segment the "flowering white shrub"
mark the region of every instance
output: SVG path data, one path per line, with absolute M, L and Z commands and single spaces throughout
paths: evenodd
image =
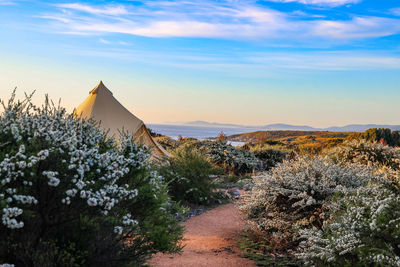
M 335 148 L 328 152 L 331 158 L 337 162 L 348 163 L 356 163 L 369 166 L 370 167 L 381 167 L 383 166 L 391 168 L 395 170 L 400 170 L 400 148 L 396 148 L 388 146 L 378 143 L 374 143 L 368 142 L 362 140 L 346 141 L 340 146 Z
M 379 176 L 375 175 L 368 169 L 360 165 L 346 165 L 336 164 L 326 158 L 314 158 L 300 157 L 295 161 L 285 161 L 274 168 L 268 173 L 253 178 L 254 184 L 252 191 L 243 201 L 241 205 L 241 209 L 247 217 L 254 231 L 258 231 L 267 237 L 271 235 L 280 242 L 285 239 L 289 245 L 297 242 L 297 238 L 296 229 L 313 225 L 321 225 L 326 218 L 326 212 L 329 207 L 328 198 L 336 193 L 344 194 L 355 190 L 373 180 L 377 180 L 384 179 Z
M 354 163 L 362 164 L 374 169 L 374 171 L 382 175 L 387 179 L 400 183 L 400 148 L 387 146 L 379 143 L 374 143 L 363 141 L 347 141 L 342 145 L 331 150 L 327 153 L 335 162 L 339 162 L 343 164 Z
M 211 162 L 225 169 L 226 171 L 235 173 L 236 174 L 240 174 L 251 173 L 256 167 L 260 165 L 260 160 L 251 152 L 236 148 L 233 146 L 225 142 L 217 141 L 202 141 L 194 144 L 200 149 L 204 149 L 209 158 Z
M 341 208 L 334 214 L 334 219 L 324 224 L 321 230 L 317 229 L 304 229 L 300 231 L 304 240 L 300 243 L 302 251 L 296 255 L 310 264 L 316 264 L 320 266 L 400 266 L 400 196 L 398 188 L 386 183 L 379 183 L 360 188 L 355 192 L 350 193 L 344 198 L 337 198 L 338 203 Z
M 73 255 L 71 259 L 58 259 L 50 265 L 70 266 L 72 259 L 88 266 L 103 261 L 108 266 L 116 265 L 115 258 L 125 257 L 126 262 L 134 260 L 143 261 L 143 257 L 147 255 L 157 247 L 162 250 L 175 250 L 180 231 L 176 222 L 174 227 L 176 232 L 159 234 L 170 235 L 169 243 L 150 246 L 144 242 L 155 242 L 150 235 L 129 245 L 119 241 L 139 234 L 144 230 L 148 231 L 148 226 L 142 226 L 141 220 L 152 221 L 157 225 L 158 217 L 162 217 L 171 224 L 175 224 L 167 211 L 156 211 L 152 214 L 144 210 L 147 205 L 160 208 L 168 204 L 164 183 L 157 173 L 151 172 L 147 163 L 149 156 L 147 151 L 135 143 L 133 138 L 124 133 L 118 142 L 107 138 L 106 133 L 102 132 L 93 121 L 83 121 L 66 112 L 63 108 L 50 105 L 48 100 L 42 107 L 36 107 L 27 100 L 23 102 L 16 102 L 13 95 L 0 117 L 0 208 L 1 222 L 0 261 L 14 260 L 17 265 L 26 265 L 26 261 L 31 262 L 33 256 L 40 245 L 45 251 L 49 245 L 54 253 Z M 96 237 L 84 247 L 85 242 L 79 234 Z M 80 254 L 75 258 L 75 251 L 62 251 L 72 249 L 72 243 Z M 157 231 L 169 231 L 171 227 L 165 225 Z M 115 248 L 107 253 L 103 250 L 111 245 Z M 60 240 L 68 241 L 68 244 L 59 244 Z M 7 251 L 7 246 L 14 248 L 13 252 Z M 37 260 L 43 260 L 43 256 L 38 255 Z M 135 253 L 139 255 L 136 260 Z
M 38 178 L 45 178 L 49 187 L 58 187 L 61 181 L 64 183 L 65 197 L 60 201 L 66 205 L 70 205 L 72 201 L 77 200 L 81 202 L 81 198 L 86 198 L 88 206 L 100 206 L 103 212 L 109 212 L 117 202 L 136 197 L 138 193 L 137 188 L 132 188 L 127 184 L 120 184 L 119 179 L 130 172 L 131 168 L 135 168 L 143 166 L 149 154 L 134 143 L 132 138 L 128 137 L 121 142 L 121 148 L 111 148 L 112 140 L 108 140 L 109 150 L 101 152 L 100 143 L 105 141 L 105 133 L 100 131 L 91 123 L 84 124 L 80 121 L 72 118 L 72 114 L 67 116 L 64 109 L 51 109 L 49 105 L 42 109 L 38 109 L 30 105 L 22 112 L 11 105 L 5 109 L 0 121 L 0 134 L 10 142 L 19 144 L 18 151 L 10 151 L 0 158 L 1 191 L 0 200 L 9 199 L 3 208 L 3 224 L 10 228 L 23 227 L 23 222 L 16 224 L 13 218 L 23 214 L 18 205 L 39 205 L 38 201 L 35 196 L 29 194 L 35 194 L 35 183 Z M 56 170 L 62 166 L 46 164 L 50 157 L 64 158 L 61 165 L 69 171 L 60 173 Z M 38 152 L 25 149 L 37 145 L 39 140 L 43 142 L 42 147 Z M 127 156 L 123 155 L 123 151 L 129 147 L 131 151 Z M 37 173 L 39 169 L 41 173 Z

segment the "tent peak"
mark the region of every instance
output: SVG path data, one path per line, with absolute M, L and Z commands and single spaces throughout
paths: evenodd
M 109 93 L 109 94 L 113 95 L 113 94 L 103 83 L 101 79 L 99 83 L 94 89 L 93 89 L 88 93 L 91 94 L 97 94 L 103 92 Z

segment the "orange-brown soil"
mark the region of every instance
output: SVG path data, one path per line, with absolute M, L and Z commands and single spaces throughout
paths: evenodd
M 151 266 L 158 267 L 223 267 L 252 267 L 256 265 L 250 260 L 240 257 L 240 250 L 238 246 L 237 241 L 245 225 L 244 221 L 240 213 L 234 204 L 227 204 L 206 212 L 201 215 L 194 217 L 183 223 L 186 229 L 184 237 L 184 246 L 183 253 L 179 255 L 158 254 L 147 263 Z

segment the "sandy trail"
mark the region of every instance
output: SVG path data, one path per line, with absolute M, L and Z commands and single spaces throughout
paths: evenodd
M 171 255 L 157 254 L 148 264 L 155 267 L 188 267 L 192 266 L 199 267 L 217 267 L 221 266 L 226 267 L 251 267 L 256 265 L 252 261 L 239 256 L 240 250 L 237 244 L 237 240 L 245 225 L 240 213 L 234 204 L 227 204 L 206 212 L 201 215 L 194 217 L 183 223 L 186 229 L 184 236 L 184 244 L 186 245 L 181 255 Z

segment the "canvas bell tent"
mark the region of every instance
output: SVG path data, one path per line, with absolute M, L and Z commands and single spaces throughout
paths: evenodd
M 169 153 L 159 144 L 152 138 L 142 120 L 141 120 L 129 111 L 114 98 L 113 94 L 101 81 L 94 89 L 89 92 L 89 95 L 84 102 L 77 107 L 74 112 L 77 115 L 85 119 L 92 118 L 100 122 L 100 127 L 109 131 L 109 136 L 118 136 L 122 130 L 127 131 L 133 135 L 138 143 L 148 146 L 150 149 L 152 159 L 160 159 L 165 156 L 169 156 Z

